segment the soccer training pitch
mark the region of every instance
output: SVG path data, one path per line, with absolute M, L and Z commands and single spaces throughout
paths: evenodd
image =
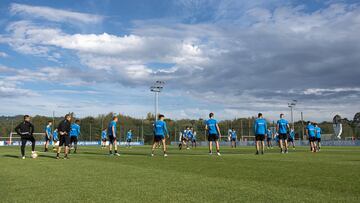
M 0 202 L 151 202 L 320 202 L 360 202 L 360 147 L 323 147 L 320 153 L 310 153 L 308 147 L 298 147 L 294 152 L 291 148 L 289 154 L 280 154 L 278 149 L 267 150 L 265 155 L 254 155 L 254 147 L 242 147 L 234 149 L 222 147 L 222 157 L 208 155 L 206 148 L 200 148 L 180 151 L 172 146 L 168 151 L 169 157 L 163 157 L 159 149 L 154 157 L 150 157 L 150 146 L 128 148 L 120 148 L 121 157 L 111 157 L 107 155 L 107 150 L 99 147 L 80 147 L 77 154 L 70 154 L 70 160 L 55 160 L 55 152 L 40 153 L 37 159 L 28 158 L 24 160 L 18 158 L 20 152 L 19 147 L 0 147 Z M 27 156 L 31 155 L 29 147 L 27 147 Z M 43 149 L 38 146 L 37 150 Z

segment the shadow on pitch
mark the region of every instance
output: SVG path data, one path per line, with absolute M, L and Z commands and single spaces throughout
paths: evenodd
M 4 154 L 6 155 L 3 155 L 3 157 L 10 158 L 14 158 L 18 159 L 21 157 L 17 155 Z

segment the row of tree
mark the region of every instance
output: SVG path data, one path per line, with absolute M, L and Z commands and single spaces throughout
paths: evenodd
M 143 140 L 147 143 L 151 142 L 154 119 L 154 114 L 148 113 L 146 119 L 139 119 L 124 115 L 117 114 L 119 118 L 118 129 L 118 133 L 124 141 L 126 133 L 130 128 L 133 132 L 135 140 Z M 80 140 L 99 140 L 101 135 L 101 131 L 106 128 L 115 113 L 109 113 L 105 115 L 99 115 L 95 117 L 90 116 L 81 119 L 81 135 Z M 171 136 L 169 140 L 174 141 L 179 139 L 179 132 L 184 130 L 186 126 L 192 126 L 197 133 L 197 140 L 205 140 L 204 119 L 188 119 L 176 120 L 166 119 L 169 131 Z M 256 117 L 250 117 L 248 118 L 241 118 L 230 120 L 226 120 L 220 121 L 219 125 L 223 135 L 227 135 L 228 129 L 233 128 L 238 132 L 238 137 L 245 136 L 243 137 L 251 138 L 254 134 L 252 125 Z M 360 138 L 360 113 L 356 113 L 353 120 L 343 119 L 343 137 L 353 137 Z M 0 116 L 0 137 L 8 137 L 18 123 L 23 120 L 23 116 Z M 44 132 L 47 122 L 54 119 L 54 129 L 57 125 L 64 117 L 49 117 L 36 115 L 31 119 L 35 127 L 35 132 Z M 304 132 L 304 126 L 307 121 L 297 121 L 295 124 L 296 137 L 301 139 Z M 324 134 L 333 134 L 332 122 L 323 122 L 318 124 L 322 129 Z M 277 121 L 269 121 L 269 126 L 274 127 Z M 72 113 L 75 120 L 76 118 L 76 114 Z

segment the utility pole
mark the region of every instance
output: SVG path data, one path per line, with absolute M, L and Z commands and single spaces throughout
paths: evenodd
M 302 139 L 304 139 L 304 123 L 303 120 L 304 122 L 303 116 L 303 112 L 301 112 L 301 118 L 302 132 Z
M 158 115 L 158 108 L 159 94 L 162 90 L 165 83 L 164 81 L 156 81 L 154 85 L 150 87 L 150 91 L 155 93 L 155 121 L 157 121 Z
M 55 121 L 55 111 L 53 111 L 52 120 L 52 133 L 54 131 Z
M 90 143 L 92 139 L 92 135 L 91 122 L 90 124 Z

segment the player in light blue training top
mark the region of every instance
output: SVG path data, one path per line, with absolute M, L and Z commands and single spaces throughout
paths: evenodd
M 189 127 L 188 126 L 187 135 L 187 149 L 190 149 L 190 144 L 192 140 L 193 134 L 193 132 L 191 128 Z
M 237 134 L 237 133 L 233 127 L 230 132 L 229 130 L 230 135 L 231 147 L 232 148 L 236 148 Z
M 221 134 L 219 126 L 217 120 L 214 119 L 214 113 L 210 113 L 209 115 L 209 119 L 206 121 L 205 126 L 205 130 L 208 134 L 209 150 L 209 154 L 212 155 L 212 142 L 214 141 L 216 145 L 217 155 L 220 156 L 221 156 L 220 152 L 218 151 L 220 150 L 218 138 L 221 137 Z
M 44 152 L 48 152 L 48 148 L 51 140 L 52 134 L 52 121 L 48 121 L 48 124 L 45 129 L 45 147 Z
M 310 146 L 312 152 L 316 152 L 315 134 L 315 128 L 309 120 L 308 123 L 306 127 L 306 135 L 307 135 L 309 140 Z
M 294 143 L 295 139 L 295 132 L 293 128 L 291 128 L 289 135 L 288 141 L 291 145 L 292 143 L 293 149 L 294 151 L 295 149 L 295 141 Z
M 77 153 L 77 148 L 78 138 L 80 135 L 80 120 L 76 120 L 74 124 L 73 122 L 71 125 L 70 138 L 70 146 L 69 153 L 71 152 L 71 148 L 74 148 L 74 153 Z
M 260 147 L 260 143 L 261 145 L 261 153 L 264 154 L 265 143 L 264 142 L 265 136 L 267 132 L 267 123 L 265 119 L 263 117 L 262 113 L 258 113 L 258 118 L 255 120 L 254 124 L 254 128 L 256 144 L 256 155 L 260 154 L 259 153 Z
M 287 137 L 288 129 L 290 129 L 290 127 L 288 121 L 284 119 L 284 114 L 281 113 L 280 116 L 280 120 L 277 121 L 277 124 L 276 129 L 278 134 L 280 150 L 281 153 L 288 153 L 288 148 Z
M 111 157 L 112 153 L 112 147 L 114 147 L 114 155 L 119 156 L 121 156 L 120 155 L 117 150 L 117 126 L 118 118 L 117 116 L 113 116 L 113 118 L 111 122 L 109 124 L 107 130 L 107 132 L 109 140 L 109 154 Z
M 154 140 L 153 142 L 151 156 L 154 156 L 154 152 L 157 145 L 161 142 L 162 142 L 163 147 L 164 157 L 166 157 L 168 156 L 166 152 L 166 137 L 169 138 L 169 134 L 167 128 L 166 123 L 164 120 L 164 115 L 160 114 L 158 117 L 158 120 L 155 122 L 153 131 L 154 133 Z
M 53 134 L 53 139 L 52 137 L 53 141 L 53 151 L 57 151 L 57 146 L 59 145 L 58 130 L 56 129 L 54 130 L 52 136 Z
M 317 147 L 318 151 L 320 151 L 321 145 L 321 135 L 322 131 L 321 133 L 321 128 L 319 127 L 317 123 L 315 123 L 315 135 L 317 143 Z
M 107 128 L 103 129 L 103 130 L 101 134 L 101 136 L 102 148 L 105 148 L 106 146 L 107 131 Z
M 272 139 L 273 133 L 271 129 L 269 128 L 268 127 L 266 135 L 267 137 L 267 149 L 271 148 L 272 150 Z
M 131 146 L 132 139 L 133 133 L 132 135 L 132 130 L 130 129 L 127 133 L 127 139 L 126 139 L 128 147 L 130 148 Z
M 192 126 L 190 130 L 192 131 L 192 139 L 191 137 L 192 148 L 196 147 L 195 148 L 197 147 L 196 138 L 196 130 L 195 132 Z

